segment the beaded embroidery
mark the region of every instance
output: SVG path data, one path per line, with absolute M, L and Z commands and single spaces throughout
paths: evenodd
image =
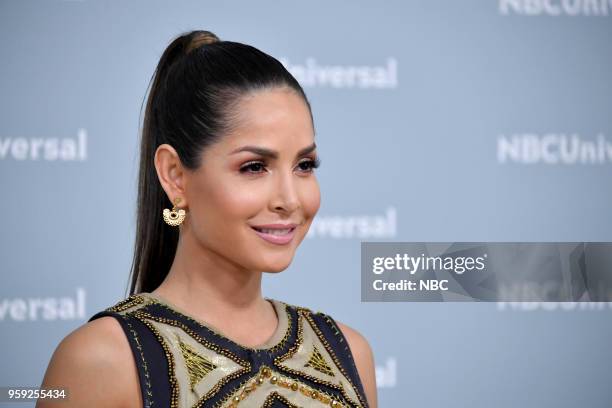
M 177 334 L 177 340 L 178 342 L 189 373 L 191 389 L 194 390 L 194 385 L 199 382 L 211 371 L 217 368 L 217 366 L 205 356 L 199 355 L 196 350 L 187 344 L 181 341 L 179 336 Z
M 147 325 L 155 334 L 158 340 L 167 351 L 166 356 L 168 361 L 170 382 L 172 386 L 173 403 L 177 404 L 172 406 L 178 406 L 180 391 L 180 384 L 177 380 L 175 367 L 176 363 L 169 346 L 154 323 L 155 322 L 171 325 L 179 328 L 206 348 L 226 357 L 236 363 L 235 365 L 239 369 L 232 369 L 232 372 L 221 379 L 204 394 L 193 407 L 201 407 L 205 401 L 215 394 L 220 388 L 234 379 L 251 370 L 251 366 L 249 362 L 241 359 L 231 352 L 207 341 L 185 325 L 177 321 L 156 316 L 140 311 L 133 314 L 137 318 Z M 227 363 L 223 370 L 229 370 Z
M 337 399 L 324 391 L 318 390 L 292 378 L 273 372 L 268 366 L 262 366 L 257 377 L 249 384 L 243 387 L 241 392 L 233 397 L 227 408 L 237 408 L 240 402 L 256 392 L 257 388 L 265 384 L 268 378 L 270 384 L 290 390 L 293 392 L 298 392 L 305 396 L 307 401 L 311 399 L 323 404 L 325 406 L 340 408 L 345 407 Z M 280 394 L 280 389 L 270 392 L 267 396 L 263 406 L 269 406 L 274 400 L 279 399 L 284 402 L 289 403 L 286 397 Z M 295 397 L 299 394 L 293 394 Z
M 274 360 L 274 364 L 280 369 L 292 374 L 306 378 L 316 383 L 323 384 L 329 387 L 340 391 L 346 400 L 351 402 L 353 406 L 358 407 L 362 405 L 367 406 L 363 401 L 350 379 L 343 366 L 333 352 L 329 343 L 312 319 L 310 311 L 306 311 L 302 309 L 297 311 L 301 317 L 298 321 L 298 337 L 295 343 L 286 354 L 279 356 Z M 322 344 L 324 349 L 330 356 L 339 371 L 339 379 L 334 380 L 333 377 L 326 378 L 322 378 L 316 374 L 315 369 L 310 372 L 306 372 L 300 367 L 307 367 L 299 364 L 299 351 L 303 350 L 304 336 L 304 322 L 307 321 L 309 332 L 314 332 L 316 335 L 311 341 L 317 338 Z M 344 385 L 345 381 L 349 386 L 348 391 Z M 355 399 L 359 399 L 359 404 Z
M 274 300 L 277 313 L 283 309 L 286 315 L 285 326 L 280 325 L 273 337 L 274 343 L 268 348 L 251 348 L 236 343 L 222 334 L 165 303 L 149 296 L 137 294 L 123 300 L 91 318 L 111 315 L 124 320 L 128 324 L 123 328 L 128 330 L 138 368 L 145 407 L 162 405 L 167 401 L 171 408 L 196 407 L 229 408 L 286 406 L 291 408 L 302 407 L 325 407 L 362 408 L 367 407 L 361 386 L 348 345 L 331 317 L 320 312 Z M 167 389 L 154 388 L 151 378 L 158 379 L 167 378 Z M 165 357 L 165 362 L 151 359 L 153 348 L 159 348 L 155 353 Z
M 332 358 L 349 383 L 351 387 L 352 387 L 360 402 L 363 406 L 367 406 L 364 396 L 358 391 L 356 386 L 354 385 L 349 376 L 340 362 L 338 358 L 325 337 L 317 326 L 312 319 L 312 316 L 308 315 L 306 317 L 309 322 L 310 322 L 316 333 L 318 337 L 322 340 L 325 347 L 329 352 Z M 349 359 L 352 360 L 351 353 L 348 344 L 345 346 L 345 350 Z M 337 334 L 340 332 L 338 330 Z M 342 340 L 342 337 L 339 339 Z
M 317 370 L 327 375 L 334 376 L 334 373 L 325 360 L 325 359 L 321 354 L 319 350 L 314 345 L 313 351 L 309 360 L 305 366 L 311 366 Z
M 276 392 L 272 392 L 268 398 L 266 400 L 262 408 L 270 408 L 275 401 L 280 401 L 289 408 L 300 408 L 290 402 L 284 397 Z

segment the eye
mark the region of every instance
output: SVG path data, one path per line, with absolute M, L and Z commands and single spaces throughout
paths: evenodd
M 253 161 L 247 163 L 240 168 L 240 173 L 255 174 L 261 173 L 265 169 L 266 163 L 261 161 Z M 299 163 L 298 166 L 302 172 L 311 173 L 316 168 L 320 167 L 320 160 L 317 156 L 313 159 L 305 160 Z
M 246 163 L 245 165 L 240 168 L 240 172 L 243 173 L 252 173 L 254 174 L 259 173 L 262 171 L 258 171 L 263 167 L 265 167 L 265 163 L 260 161 L 254 161 L 252 162 Z M 249 171 L 247 170 L 252 170 L 254 169 L 256 171 Z
M 320 166 L 320 160 L 317 156 L 316 158 L 303 161 L 298 164 L 302 170 L 308 173 L 311 173 L 312 171 Z

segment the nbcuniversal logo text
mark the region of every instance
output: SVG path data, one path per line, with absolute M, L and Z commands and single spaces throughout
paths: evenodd
M 388 89 L 397 88 L 398 84 L 397 71 L 397 61 L 394 57 L 387 58 L 385 65 L 367 66 L 345 66 L 335 65 L 331 66 L 321 65 L 312 57 L 307 57 L 305 64 L 300 64 L 292 63 L 286 58 L 279 58 L 279 60 L 296 78 L 301 85 L 305 87 L 359 88 L 364 89 Z
M 345 216 L 317 216 L 314 220 L 305 238 L 330 238 L 334 239 L 373 238 L 391 238 L 396 236 L 397 232 L 397 212 L 395 207 L 388 207 L 383 215 L 367 215 Z
M 568 165 L 607 164 L 612 163 L 612 141 L 608 140 L 603 134 L 599 134 L 594 138 L 584 138 L 577 134 L 559 134 L 553 133 L 540 135 L 527 133 L 525 134 L 514 134 L 509 136 L 499 135 L 497 139 L 497 159 L 499 163 L 541 164 L 560 165 Z
M 76 288 L 76 292 L 74 296 L 37 298 L 0 298 L 0 323 L 9 320 L 19 322 L 44 320 L 48 321 L 63 320 L 81 320 L 86 318 L 86 291 L 82 288 Z
M 0 160 L 6 160 L 10 158 L 20 161 L 26 160 L 67 161 L 83 161 L 87 160 L 87 131 L 81 127 L 77 132 L 76 138 L 26 138 L 22 137 L 8 138 L 0 138 Z
M 612 15 L 612 0 L 499 0 L 499 12 L 501 15 L 548 16 L 607 16 Z

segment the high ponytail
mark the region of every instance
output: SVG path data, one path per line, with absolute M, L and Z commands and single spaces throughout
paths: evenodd
M 222 41 L 210 31 L 197 30 L 180 35 L 167 46 L 161 57 L 151 80 L 142 127 L 136 216 L 137 220 L 129 293 L 151 292 L 159 286 L 167 275 L 174 259 L 179 236 L 179 229 L 165 224 L 162 219 L 162 209 L 173 207 L 159 181 L 154 164 L 154 156 L 159 145 L 166 143 L 174 147 L 183 165 L 188 169 L 196 170 L 200 165 L 202 151 L 232 130 L 232 111 L 241 96 L 254 91 L 276 87 L 289 87 L 303 98 L 310 111 L 310 104 L 301 86 L 278 60 L 249 45 L 228 41 Z

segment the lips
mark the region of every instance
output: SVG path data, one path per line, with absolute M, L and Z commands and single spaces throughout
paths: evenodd
M 293 230 L 295 228 L 286 228 L 282 229 L 278 228 L 263 228 L 253 227 L 255 230 L 263 233 L 280 236 L 285 235 Z
M 266 241 L 272 243 L 282 245 L 289 243 L 294 237 L 297 224 L 267 224 L 269 225 L 251 226 L 257 235 Z
M 284 224 L 280 223 L 277 223 L 273 224 L 268 224 L 251 226 L 254 228 L 259 230 L 264 229 L 288 229 L 295 228 L 298 224 L 294 223 L 290 223 Z

